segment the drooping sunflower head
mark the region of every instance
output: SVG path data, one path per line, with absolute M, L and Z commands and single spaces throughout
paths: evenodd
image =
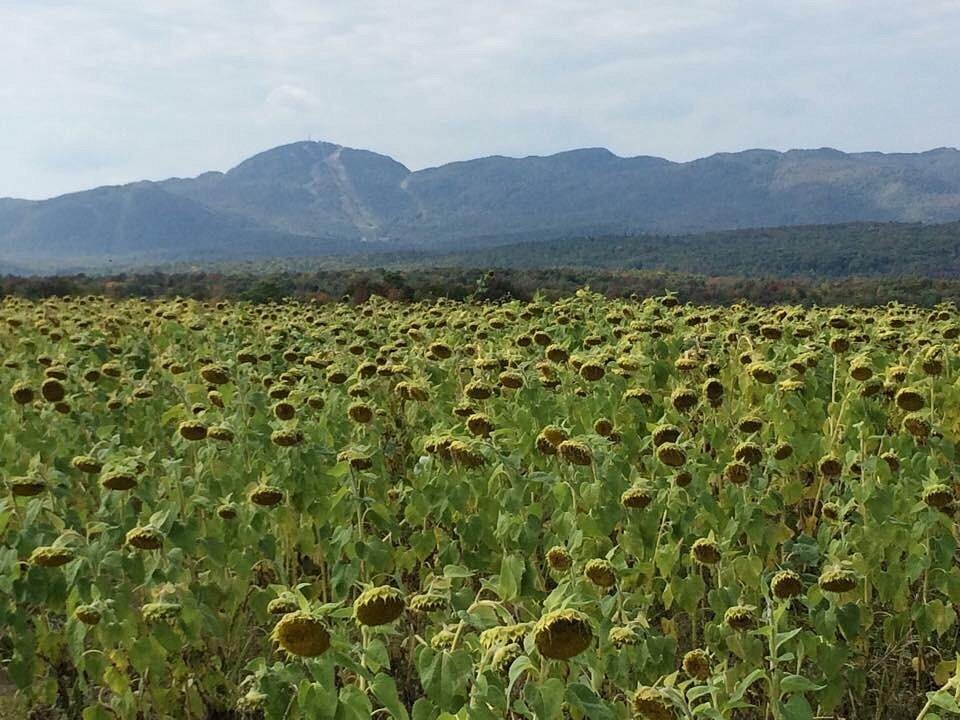
M 249 500 L 254 504 L 264 507 L 273 507 L 284 501 L 285 493 L 282 488 L 264 483 L 260 483 L 251 490 L 248 496 Z
M 358 596 L 353 605 L 354 615 L 356 619 L 361 625 L 372 626 L 384 625 L 395 621 L 402 613 L 406 605 L 403 593 L 396 588 L 389 586 L 380 586 L 367 589 Z
M 724 621 L 727 626 L 737 631 L 742 631 L 747 630 L 753 627 L 756 619 L 756 607 L 745 605 L 736 605 L 727 609 L 724 615 Z
M 9 481 L 10 491 L 13 496 L 18 497 L 33 497 L 43 492 L 47 489 L 47 484 L 38 474 L 14 478 Z
M 635 711 L 646 720 L 674 720 L 675 713 L 665 696 L 658 689 L 651 687 L 641 687 L 634 694 L 632 698 L 632 704 Z
M 636 402 L 643 406 L 649 406 L 653 404 L 653 396 L 648 390 L 641 388 L 633 388 L 624 392 L 624 400 Z
M 699 400 L 697 393 L 690 389 L 685 387 L 679 387 L 672 392 L 670 398 L 671 405 L 680 413 L 685 413 L 693 409 L 697 404 Z
M 620 649 L 637 645 L 641 639 L 637 632 L 630 626 L 613 626 L 608 633 L 608 640 L 615 648 Z
M 762 450 L 759 445 L 753 442 L 748 441 L 738 444 L 734 449 L 734 456 L 737 460 L 750 465 L 756 465 L 762 460 L 763 454 Z
M 125 543 L 138 549 L 147 550 L 157 550 L 163 547 L 164 535 L 159 529 L 150 525 L 145 526 L 136 527 L 127 532 L 125 538 Z
M 235 440 L 235 435 L 232 429 L 225 425 L 216 425 L 208 428 L 207 437 L 220 442 L 227 443 L 231 443 Z
M 538 651 L 543 657 L 551 659 L 567 660 L 579 654 L 588 648 L 593 640 L 593 631 L 588 617 L 577 610 L 567 609 L 550 612 L 539 619 L 533 627 L 533 639 Z
M 448 605 L 446 598 L 441 595 L 430 593 L 423 593 L 412 596 L 409 602 L 409 607 L 411 611 L 419 613 L 429 613 L 440 612 L 446 609 Z
M 673 442 L 668 442 L 659 446 L 656 451 L 657 459 L 666 466 L 675 468 L 680 467 L 686 462 L 686 456 L 685 452 L 681 446 Z
M 273 431 L 271 435 L 271 442 L 276 445 L 282 447 L 292 447 L 301 444 L 305 438 L 303 431 L 296 428 L 284 428 Z
M 495 427 L 493 421 L 486 414 L 480 413 L 473 413 L 467 420 L 467 429 L 474 435 L 480 437 L 488 437 Z
M 510 389 L 518 389 L 523 387 L 524 383 L 524 376 L 519 372 L 507 370 L 499 374 L 498 381 L 502 387 Z
M 198 420 L 190 420 L 179 423 L 178 430 L 179 435 L 185 439 L 191 441 L 198 441 L 207 438 L 207 428 L 206 424 Z
M 793 454 L 793 446 L 788 442 L 783 441 L 778 443 L 775 447 L 773 453 L 774 458 L 780 461 L 785 460 Z
M 829 520 L 834 521 L 841 517 L 842 510 L 836 502 L 829 501 L 831 502 L 825 502 L 821 507 L 821 515 Z
M 208 364 L 201 369 L 200 374 L 204 381 L 213 385 L 222 385 L 230 382 L 230 375 L 229 371 L 224 365 L 218 364 Z
M 546 554 L 546 560 L 551 570 L 558 572 L 563 572 L 567 570 L 572 566 L 573 560 L 568 550 L 564 547 L 559 545 L 551 548 Z
M 357 424 L 369 424 L 373 419 L 374 415 L 374 411 L 372 407 L 365 403 L 353 403 L 348 408 L 347 413 L 350 419 Z
M 745 434 L 750 434 L 758 432 L 762 429 L 764 422 L 762 418 L 754 415 L 749 415 L 742 418 L 738 421 L 738 429 Z
M 706 680 L 711 675 L 711 664 L 709 656 L 705 650 L 697 648 L 689 651 L 684 656 L 682 662 L 683 668 L 687 675 L 693 679 L 700 681 Z
M 739 460 L 734 460 L 725 466 L 723 472 L 723 478 L 728 482 L 735 485 L 742 485 L 747 483 L 750 478 L 750 466 L 744 462 Z
M 13 400 L 20 405 L 26 405 L 34 401 L 35 393 L 33 389 L 27 382 L 17 382 L 11 387 L 10 394 Z
M 330 636 L 323 620 L 307 612 L 295 611 L 286 614 L 277 622 L 271 634 L 271 639 L 290 655 L 301 657 L 316 657 L 323 654 L 330 646 Z
M 837 477 L 841 474 L 843 467 L 841 460 L 835 454 L 829 454 L 822 457 L 818 463 L 818 470 L 823 477 L 827 479 L 833 479 Z
M 922 413 L 909 413 L 903 420 L 903 427 L 908 433 L 918 440 L 924 440 L 929 437 L 932 427 L 927 417 Z
M 297 612 L 299 608 L 299 604 L 295 596 L 291 593 L 285 591 L 269 602 L 267 606 L 267 612 L 272 615 L 285 615 L 291 613 Z
M 523 649 L 519 643 L 513 642 L 497 647 L 494 651 L 490 663 L 491 668 L 500 673 L 506 673 L 515 660 L 523 654 Z
M 60 567 L 70 562 L 75 558 L 75 554 L 70 548 L 55 546 L 40 546 L 33 550 L 28 560 L 28 564 L 44 567 Z
M 102 614 L 99 608 L 94 604 L 83 604 L 76 607 L 73 614 L 76 619 L 82 623 L 91 626 L 96 625 L 102 620 Z
M 954 493 L 953 488 L 946 484 L 942 483 L 935 483 L 925 488 L 923 495 L 924 502 L 929 506 L 937 509 L 948 507 L 954 500 Z
M 530 629 L 530 623 L 518 623 L 491 627 L 481 632 L 479 636 L 479 642 L 482 649 L 488 651 L 500 646 L 515 642 L 521 641 Z
M 896 452 L 891 450 L 883 453 L 880 458 L 885 462 L 892 473 L 898 472 L 900 468 L 900 460 Z
M 644 509 L 653 501 L 653 495 L 648 487 L 639 484 L 633 486 L 624 492 L 621 496 L 621 503 L 625 508 L 632 509 Z
M 444 627 L 434 634 L 430 641 L 431 646 L 435 649 L 448 649 L 451 647 L 456 635 L 455 629 L 448 627 Z
M 575 440 L 565 440 L 557 445 L 557 451 L 561 459 L 568 464 L 580 466 L 588 466 L 592 463 L 593 457 L 592 451 L 588 444 Z
M 698 564 L 711 565 L 718 563 L 722 557 L 720 549 L 717 543 L 713 540 L 709 538 L 699 538 L 693 544 L 691 548 L 691 556 Z
M 368 470 L 373 467 L 373 459 L 358 450 L 350 449 L 346 449 L 337 454 L 337 459 L 338 463 L 347 462 L 353 470 L 360 471 Z
M 763 361 L 753 361 L 747 367 L 747 371 L 754 380 L 762 384 L 769 385 L 776 381 L 777 375 L 775 370 L 771 364 Z
M 607 418 L 599 418 L 594 423 L 593 428 L 595 433 L 603 437 L 608 437 L 614 432 L 614 425 L 612 421 Z
M 606 559 L 595 558 L 588 561 L 584 567 L 584 575 L 596 586 L 602 588 L 611 588 L 616 582 L 616 571 L 612 564 Z
M 579 372 L 580 376 L 585 380 L 591 382 L 597 381 L 603 378 L 605 374 L 605 369 L 602 363 L 591 360 L 583 363 L 580 367 Z
M 775 574 L 771 580 L 771 591 L 774 596 L 779 599 L 787 599 L 795 597 L 799 595 L 803 592 L 803 584 L 799 575 L 795 572 L 791 570 L 781 570 Z
M 456 463 L 466 468 L 471 469 L 479 468 L 485 464 L 486 460 L 476 445 L 460 440 L 453 440 L 449 446 L 449 451 L 451 456 Z
M 822 590 L 838 594 L 848 592 L 856 588 L 858 581 L 856 572 L 850 568 L 840 564 L 827 567 L 821 574 L 818 580 L 818 584 Z

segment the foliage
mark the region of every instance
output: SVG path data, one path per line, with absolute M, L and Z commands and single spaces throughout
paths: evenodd
M 0 662 L 33 716 L 82 720 L 392 718 L 690 718 L 810 720 L 815 717 L 941 718 L 957 714 L 960 586 L 955 473 L 960 425 L 960 316 L 952 304 L 929 309 L 893 304 L 879 308 L 680 304 L 675 297 L 611 300 L 584 290 L 558 300 L 395 302 L 376 297 L 358 304 L 206 302 L 185 299 L 7 298 L 2 303 L 0 562 Z M 482 296 L 494 277 L 473 287 Z

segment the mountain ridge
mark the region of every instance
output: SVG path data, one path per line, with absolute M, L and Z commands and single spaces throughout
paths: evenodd
M 782 151 L 759 148 L 719 153 L 682 163 L 650 155 L 622 157 L 603 147 L 577 148 L 548 155 L 517 157 L 494 155 L 415 170 L 384 154 L 322 141 L 299 141 L 256 153 L 225 172 L 208 171 L 196 176 L 102 186 L 42 200 L 0 199 L 0 261 L 7 265 L 53 269 L 120 262 L 208 259 L 223 260 L 365 252 L 372 247 L 440 251 L 476 245 L 493 246 L 520 235 L 535 240 L 591 234 L 642 233 L 678 234 L 765 227 L 870 221 L 940 223 L 960 220 L 960 150 L 944 146 L 919 153 L 845 152 L 828 147 Z

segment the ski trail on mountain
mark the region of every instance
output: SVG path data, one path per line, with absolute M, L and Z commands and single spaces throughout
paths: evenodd
M 329 169 L 339 190 L 342 208 L 354 226 L 362 233 L 367 233 L 378 230 L 379 223 L 376 217 L 364 204 L 350 179 L 341 159 L 342 147 L 338 147 L 323 159 Z

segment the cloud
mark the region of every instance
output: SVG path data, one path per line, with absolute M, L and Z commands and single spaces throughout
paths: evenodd
M 254 152 L 308 136 L 384 152 L 415 168 L 487 154 L 543 154 L 579 146 L 606 146 L 621 155 L 656 154 L 679 160 L 757 146 L 780 148 L 832 145 L 848 150 L 912 151 L 957 143 L 955 118 L 960 110 L 960 96 L 952 92 L 960 61 L 955 39 L 960 28 L 960 3 L 950 0 L 907 3 L 891 0 L 798 0 L 792 3 L 722 0 L 541 0 L 450 3 L 445 0 L 351 0 L 209 0 L 199 3 L 176 0 L 147 4 L 110 0 L 7 0 L 0 5 L 0 158 L 0 195 L 40 197 L 100 184 L 226 169 Z

